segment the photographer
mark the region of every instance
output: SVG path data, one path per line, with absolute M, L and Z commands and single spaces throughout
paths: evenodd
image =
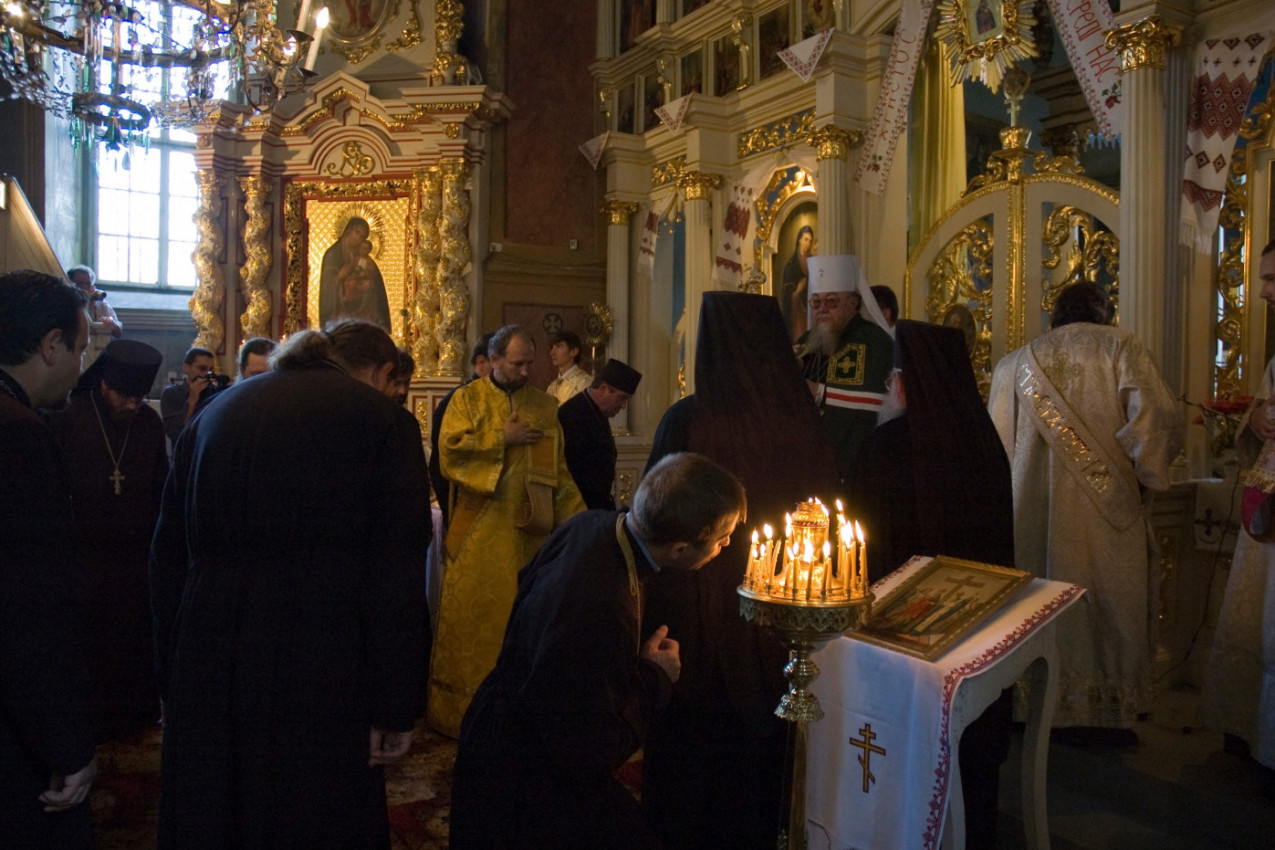
M 175 443 L 182 430 L 202 405 L 206 403 L 217 392 L 229 385 L 229 377 L 215 373 L 215 359 L 213 353 L 205 348 L 193 347 L 185 353 L 182 368 L 185 379 L 164 388 L 161 397 L 161 411 L 165 432 L 171 444 Z
M 115 311 L 107 302 L 107 293 L 96 288 L 96 274 L 89 266 L 77 265 L 67 270 L 67 275 L 73 284 L 85 294 L 88 299 L 87 311 L 90 321 L 90 343 L 83 360 L 85 370 L 95 362 L 101 352 L 111 340 L 122 337 L 123 330 L 122 325 Z

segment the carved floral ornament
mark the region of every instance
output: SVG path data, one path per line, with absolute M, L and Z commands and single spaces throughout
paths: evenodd
M 1179 45 L 1182 39 L 1183 27 L 1167 23 L 1158 16 L 1151 16 L 1135 23 L 1117 27 L 1106 34 L 1105 40 L 1107 47 L 1119 53 L 1122 72 L 1144 68 L 1164 69 L 1166 49 Z

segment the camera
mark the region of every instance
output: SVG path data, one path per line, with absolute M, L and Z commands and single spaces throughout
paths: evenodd
M 213 372 L 209 372 L 206 377 L 209 379 L 209 388 L 215 391 L 225 389 L 230 385 L 232 380 L 230 376 Z

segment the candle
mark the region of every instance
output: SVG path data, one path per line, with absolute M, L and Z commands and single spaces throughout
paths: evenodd
M 329 22 L 329 11 L 325 5 L 315 16 L 315 30 L 305 64 L 305 70 L 313 70 L 318 57 L 318 53 L 320 48 L 325 30 Z
M 829 573 L 831 569 L 831 544 L 825 540 L 823 548 L 823 565 L 821 571 L 821 577 L 819 593 L 820 599 L 827 599 L 828 595 L 828 591 Z
M 751 542 L 748 561 L 745 578 L 745 586 L 751 589 L 755 586 L 756 580 L 760 575 L 759 567 L 761 550 L 758 532 L 754 529 L 751 535 Z
M 299 31 L 305 31 L 308 22 L 312 4 L 312 0 L 303 0 L 301 8 L 296 22 L 295 29 Z
M 765 555 L 762 567 L 764 571 L 765 583 L 766 590 L 769 595 L 775 572 L 775 560 L 778 555 L 773 538 L 773 528 L 769 523 L 763 525 L 763 531 L 766 539 L 765 546 Z
M 866 540 L 861 526 L 856 519 L 855 524 L 855 529 L 858 545 L 860 558 L 858 591 L 861 595 L 866 588 L 866 582 L 868 573 L 868 569 L 866 553 Z

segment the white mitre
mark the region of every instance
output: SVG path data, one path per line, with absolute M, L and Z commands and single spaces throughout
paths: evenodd
M 807 259 L 808 277 L 808 294 L 846 292 L 856 292 L 861 296 L 860 314 L 888 332 L 893 337 L 893 331 L 884 318 L 869 285 L 857 255 L 812 255 Z M 813 311 L 808 307 L 807 325 L 813 327 Z

